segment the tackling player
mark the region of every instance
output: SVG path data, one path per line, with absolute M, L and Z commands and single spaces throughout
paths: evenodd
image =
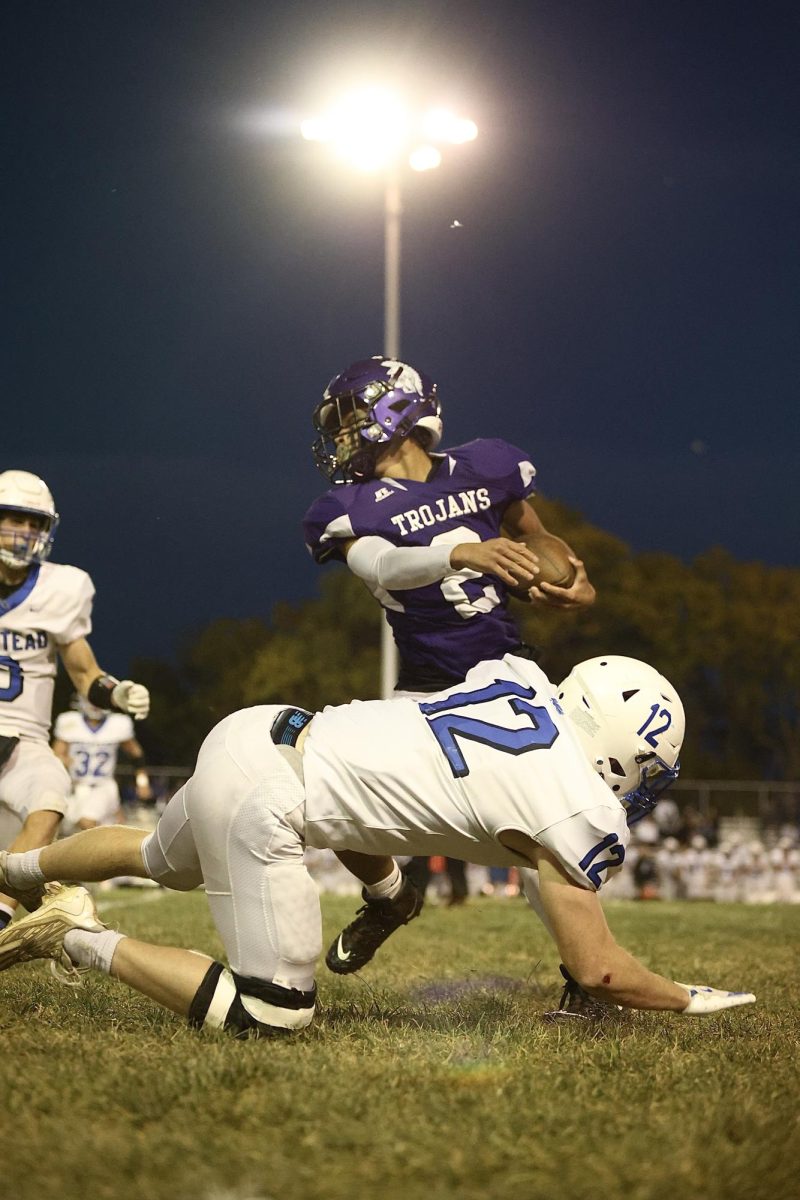
M 63 834 L 91 828 L 98 824 L 113 824 L 120 820 L 121 808 L 119 788 L 115 778 L 119 750 L 130 759 L 136 770 L 137 795 L 149 795 L 149 780 L 147 775 L 143 748 L 135 736 L 133 722 L 127 714 L 109 713 L 92 705 L 85 697 L 78 697 L 78 709 L 60 713 L 56 719 L 52 749 L 68 770 L 72 783 L 72 790 L 62 828 Z
M 510 652 L 533 657 L 507 607 L 507 587 L 536 572 L 536 557 L 516 539 L 547 532 L 528 499 L 534 490 L 535 469 L 524 452 L 499 439 L 479 439 L 445 451 L 437 451 L 443 430 L 436 385 L 426 376 L 403 362 L 376 357 L 353 364 L 332 380 L 313 416 L 318 437 L 312 448 L 317 465 L 334 487 L 312 504 L 304 519 L 304 539 L 316 563 L 342 559 L 364 582 L 382 606 L 398 646 L 400 669 L 396 695 L 420 697 L 459 681 L 478 663 Z M 365 884 L 363 909 L 327 950 L 326 965 L 337 974 L 360 970 L 393 931 L 420 914 L 422 894 L 389 857 L 381 860 L 340 853 L 343 863 Z M 563 588 L 544 583 L 530 592 L 534 602 L 571 611 L 593 603 L 595 594 L 582 563 L 563 542 L 576 572 L 572 586 Z
M 186 949 L 149 944 L 104 927 L 85 888 L 54 885 L 39 909 L 0 933 L 0 970 L 37 957 L 104 971 L 186 1018 L 196 1027 L 223 1028 L 240 1037 L 303 1029 L 315 1015 L 315 964 L 322 947 L 319 894 L 303 862 L 304 845 L 380 855 L 445 853 L 491 866 L 517 866 L 527 887 L 536 876 L 538 901 L 563 961 L 584 988 L 605 1001 L 633 1008 L 700 1014 L 752 1002 L 755 996 L 675 983 L 649 970 L 619 946 L 608 929 L 597 893 L 624 861 L 628 836 L 627 819 L 653 809 L 659 794 L 676 776 L 685 723 L 680 698 L 658 671 L 634 659 L 610 657 L 582 663 L 555 689 L 535 663 L 510 654 L 469 671 L 465 681 L 420 703 L 407 699 L 349 703 L 314 715 L 296 707 L 261 706 L 239 711 L 216 725 L 200 749 L 194 775 L 171 799 L 152 834 L 122 826 L 96 828 L 27 854 L 0 853 L 0 885 L 33 906 L 53 879 L 99 880 L 119 873 L 144 875 L 171 889 L 188 890 L 202 884 L 230 965 Z
M 69 775 L 48 744 L 57 654 L 77 691 L 103 711 L 116 710 L 141 720 L 149 711 L 149 693 L 143 685 L 127 680 L 120 682 L 102 671 L 88 642 L 94 589 L 89 575 L 76 567 L 47 563 L 59 520 L 52 496 L 45 482 L 27 471 L 9 470 L 0 473 L 0 811 L 11 818 L 10 848 L 19 851 L 44 846 L 54 838 L 66 808 L 70 787 Z M 0 894 L 0 929 L 10 922 L 17 901 Z

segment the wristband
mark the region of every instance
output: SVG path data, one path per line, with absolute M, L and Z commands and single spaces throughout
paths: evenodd
M 119 681 L 112 676 L 106 674 L 102 674 L 94 679 L 87 692 L 87 700 L 97 708 L 105 710 L 121 711 L 112 701 L 112 694 Z

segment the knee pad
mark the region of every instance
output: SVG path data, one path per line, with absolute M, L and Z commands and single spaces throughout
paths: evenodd
M 191 1004 L 188 1016 L 189 1024 L 195 1028 L 224 1029 L 238 1038 L 272 1036 L 305 1028 L 311 1021 L 314 1014 L 316 986 L 309 991 L 285 988 L 267 981 L 242 976 L 225 968 L 220 962 L 214 962 L 209 968 Z

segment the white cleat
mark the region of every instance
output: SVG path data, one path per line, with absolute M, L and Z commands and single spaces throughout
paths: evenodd
M 17 964 L 38 959 L 52 959 L 70 973 L 76 970 L 64 948 L 64 938 L 71 929 L 82 929 L 93 932 L 100 932 L 108 927 L 99 918 L 93 899 L 85 888 L 76 886 L 48 885 L 48 893 L 39 908 L 25 917 L 8 925 L 0 934 L 0 971 Z
M 8 882 L 6 875 L 6 864 L 9 852 L 4 850 L 0 852 L 0 892 L 18 901 L 27 911 L 32 912 L 39 908 L 46 894 L 46 889 L 50 886 L 43 883 L 27 888 L 16 888 Z

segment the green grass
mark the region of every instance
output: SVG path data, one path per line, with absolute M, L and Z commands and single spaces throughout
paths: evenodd
M 800 908 L 696 904 L 609 904 L 609 919 L 620 941 L 655 969 L 682 980 L 753 989 L 759 1005 L 702 1019 L 638 1013 L 612 1031 L 546 1026 L 540 1014 L 558 1001 L 557 955 L 523 902 L 475 900 L 463 909 L 430 908 L 419 922 L 395 935 L 363 975 L 341 980 L 321 969 L 318 1020 L 295 1040 L 246 1043 L 191 1032 L 182 1022 L 102 976 L 76 991 L 56 984 L 39 963 L 0 976 L 0 1085 L 7 1115 L 0 1178 L 8 1200 L 252 1200 L 338 1200 L 365 1196 L 381 1200 L 526 1200 L 532 1198 L 671 1200 L 684 1196 L 779 1200 L 797 1194 L 798 1098 L 797 948 L 800 943 Z M 220 952 L 202 895 L 169 895 L 150 903 L 138 892 L 109 911 L 107 918 L 133 935 Z M 326 937 L 353 914 L 354 900 L 325 898 Z

